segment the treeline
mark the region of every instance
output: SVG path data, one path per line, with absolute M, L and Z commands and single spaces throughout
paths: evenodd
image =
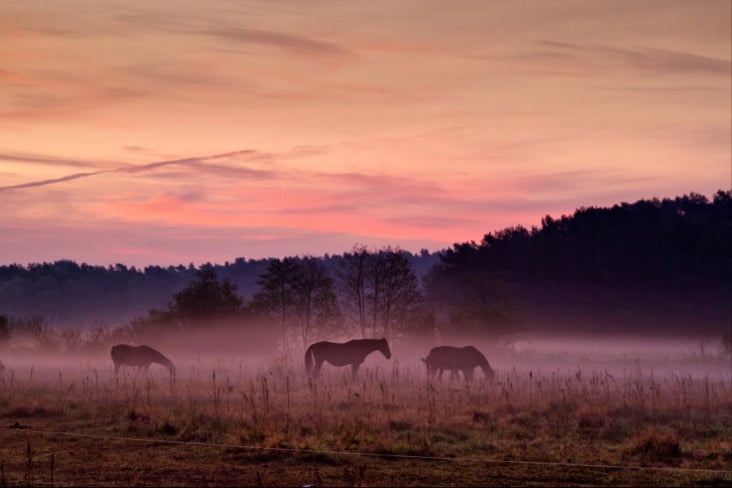
M 273 260 L 269 259 L 248 259 L 241 257 L 221 265 L 208 263 L 198 266 L 149 266 L 142 268 L 120 264 L 105 267 L 65 260 L 48 263 L 33 263 L 26 266 L 15 264 L 0 266 L 0 313 L 10 317 L 42 317 L 52 325 L 86 327 L 98 325 L 115 326 L 126 323 L 153 308 L 165 307 L 173 295 L 193 281 L 200 270 L 213 270 L 220 279 L 226 279 L 236 286 L 243 299 L 249 300 L 260 290 L 257 282 Z M 402 250 L 401 253 L 420 279 L 438 259 L 438 254 L 424 251 L 416 255 Z M 342 259 L 342 255 L 324 256 L 316 258 L 322 262 L 329 272 L 334 272 Z
M 580 208 L 572 216 L 545 217 L 538 228 L 513 227 L 486 234 L 481 242 L 460 243 L 437 253 L 414 254 L 395 248 L 369 249 L 358 245 L 343 255 L 256 260 L 237 259 L 232 263 L 161 267 L 93 266 L 67 261 L 40 264 L 0 266 L 0 311 L 19 331 L 23 326 L 36 331 L 61 325 L 99 331 L 111 328 L 138 334 L 142 331 L 192 330 L 214 319 L 240 329 L 264 325 L 267 333 L 285 348 L 300 347 L 317 338 L 339 335 L 391 337 L 416 332 L 504 337 L 521 330 L 603 331 L 648 329 L 681 333 L 691 330 L 724 331 L 730 327 L 732 308 L 732 191 L 718 191 L 711 200 L 694 193 L 672 199 L 654 199 L 616 205 L 610 208 Z
M 481 242 L 457 244 L 442 254 L 440 263 L 433 268 L 427 280 L 427 299 L 450 322 L 479 331 L 490 321 L 498 333 L 515 328 L 517 317 L 534 329 L 595 332 L 632 331 L 683 333 L 729 331 L 732 326 L 732 191 L 719 191 L 709 200 L 703 195 L 693 194 L 665 200 L 654 199 L 616 205 L 610 208 L 580 208 L 572 215 L 555 219 L 547 215 L 540 226 L 529 229 L 518 226 L 485 235 Z
M 97 323 L 89 327 L 71 328 L 55 331 L 51 324 L 36 315 L 29 319 L 10 318 L 0 315 L 6 326 L 6 338 L 15 335 L 28 341 L 34 339 L 39 347 L 73 348 L 83 345 L 103 345 L 107 342 L 124 340 L 163 339 L 167 340 L 185 338 L 189 345 L 221 347 L 221 342 L 235 335 L 250 345 L 277 343 L 284 351 L 296 347 L 306 347 L 312 340 L 356 333 L 362 337 L 377 336 L 392 337 L 426 325 L 422 283 L 415 273 L 414 259 L 434 259 L 425 251 L 417 258 L 410 253 L 391 247 L 374 250 L 356 244 L 353 250 L 340 256 L 320 258 L 308 256 L 266 260 L 264 269 L 256 278 L 256 290 L 247 301 L 239 294 L 238 285 L 226 276 L 220 277 L 215 266 L 205 265 L 199 268 L 170 268 L 177 276 L 191 273 L 194 277 L 186 286 L 172 294 L 163 306 L 157 306 L 121 325 L 106 328 Z M 113 274 L 130 273 L 120 266 L 108 270 Z M 86 267 L 72 265 L 73 272 L 82 272 Z M 131 275 L 139 277 L 140 272 L 132 270 Z
M 572 215 L 555 219 L 546 215 L 541 226 L 528 229 L 518 226 L 487 234 L 479 244 L 469 243 L 456 245 L 443 256 L 443 269 L 455 271 L 467 265 L 494 278 L 515 281 L 543 280 L 575 283 L 590 282 L 622 286 L 627 284 L 689 282 L 705 286 L 729 284 L 732 274 L 732 193 L 719 191 L 710 202 L 704 195 L 696 194 L 670 199 L 641 200 L 633 204 L 625 203 L 608 208 L 580 208 Z

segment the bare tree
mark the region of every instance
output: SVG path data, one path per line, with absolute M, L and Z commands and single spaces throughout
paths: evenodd
M 289 348 L 289 336 L 294 333 L 298 334 L 304 349 L 308 345 L 313 334 L 318 330 L 323 331 L 340 324 L 340 315 L 333 283 L 322 261 L 314 257 L 273 259 L 267 269 L 258 282 L 260 290 L 254 297 L 251 306 L 254 311 L 271 318 L 277 323 L 280 329 L 283 351 Z
M 338 272 L 338 276 L 340 283 L 340 289 L 343 300 L 350 314 L 351 321 L 357 324 L 363 339 L 367 335 L 366 292 L 366 284 L 370 259 L 370 255 L 365 245 L 355 244 L 351 253 L 345 253 Z
M 423 299 L 416 276 L 403 252 L 397 248 L 386 247 L 377 252 L 370 252 L 363 246 L 355 245 L 352 253 L 345 253 L 339 273 L 343 299 L 351 313 L 351 320 L 358 324 L 362 337 L 366 337 L 368 330 L 375 337 L 381 336 L 389 338 L 396 327 L 408 320 L 410 315 L 414 315 L 423 303 Z
M 261 290 L 255 294 L 250 307 L 255 311 L 271 317 L 279 324 L 281 335 L 282 347 L 284 351 L 288 350 L 287 328 L 294 314 L 295 304 L 295 290 L 297 286 L 297 264 L 293 258 L 272 259 L 266 271 L 257 282 Z
M 297 275 L 295 279 L 294 290 L 295 313 L 298 319 L 300 336 L 304 350 L 309 345 L 311 336 L 316 325 L 321 329 L 326 329 L 330 326 L 335 326 L 340 323 L 340 311 L 338 307 L 333 281 L 321 260 L 309 256 L 301 259 L 298 263 Z
M 376 256 L 378 263 L 378 274 L 380 286 L 374 300 L 378 308 L 375 322 L 380 322 L 384 337 L 390 337 L 394 328 L 410 320 L 416 313 L 423 302 L 422 294 L 419 288 L 417 278 L 409 262 L 400 250 L 388 247 L 378 252 Z

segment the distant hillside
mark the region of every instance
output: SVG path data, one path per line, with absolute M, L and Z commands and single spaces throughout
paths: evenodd
M 221 265 L 208 263 L 200 266 L 150 266 L 140 269 L 119 264 L 107 267 L 81 264 L 68 260 L 62 260 L 51 263 L 37 263 L 24 266 L 15 264 L 0 266 L 0 314 L 20 318 L 41 317 L 52 326 L 56 324 L 76 326 L 104 325 L 118 326 L 146 313 L 152 308 L 165 308 L 174 294 L 184 288 L 195 279 L 197 271 L 201 269 L 214 269 L 219 278 L 229 280 L 237 286 L 237 293 L 248 302 L 258 290 L 257 280 L 266 270 L 271 260 L 239 258 Z M 423 276 L 439 259 L 438 254 L 424 251 L 418 255 L 402 251 L 419 277 Z M 320 257 L 332 273 L 338 265 L 341 255 L 326 256 Z

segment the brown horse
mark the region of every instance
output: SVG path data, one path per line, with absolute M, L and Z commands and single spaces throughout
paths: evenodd
M 391 359 L 391 352 L 387 340 L 384 338 L 380 339 L 356 339 L 343 343 L 339 343 L 324 341 L 315 343 L 309 346 L 305 353 L 305 364 L 307 375 L 312 373 L 313 377 L 318 377 L 323 363 L 327 362 L 335 366 L 340 366 L 351 365 L 352 373 L 352 381 L 356 379 L 357 373 L 360 366 L 368 355 L 375 351 L 380 351 L 387 359 Z
M 428 376 L 432 379 L 436 375 L 441 380 L 444 370 L 450 370 L 452 379 L 458 375 L 458 371 L 462 371 L 467 383 L 472 380 L 475 367 L 480 367 L 484 374 L 485 379 L 489 381 L 493 381 L 495 373 L 482 353 L 472 346 L 460 347 L 440 346 L 432 349 L 427 357 L 421 360 L 426 364 Z
M 121 366 L 126 366 L 135 367 L 138 372 L 143 368 L 146 373 L 149 367 L 152 363 L 159 364 L 167 368 L 171 376 L 171 379 L 175 378 L 175 368 L 172 362 L 160 352 L 146 345 L 133 346 L 122 344 L 111 347 L 111 356 L 114 363 L 115 370 L 115 374 L 117 374 Z

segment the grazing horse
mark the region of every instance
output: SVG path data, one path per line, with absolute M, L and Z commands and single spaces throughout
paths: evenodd
M 175 378 L 175 368 L 172 362 L 160 352 L 146 345 L 133 346 L 122 344 L 111 347 L 111 356 L 114 363 L 115 370 L 115 374 L 117 374 L 121 366 L 128 366 L 135 367 L 138 372 L 143 368 L 146 373 L 151 363 L 155 363 L 159 364 L 167 368 L 171 376 L 171 379 Z
M 380 339 L 356 339 L 343 343 L 327 342 L 329 341 L 316 342 L 309 346 L 305 353 L 305 365 L 307 374 L 311 374 L 315 377 L 319 376 L 321 368 L 325 361 L 335 366 L 340 366 L 351 365 L 352 375 L 352 381 L 355 381 L 359 367 L 370 353 L 379 350 L 387 359 L 391 359 L 391 352 L 386 338 Z
M 458 375 L 457 371 L 462 371 L 467 383 L 472 380 L 475 367 L 480 367 L 484 374 L 485 380 L 493 381 L 495 373 L 482 353 L 472 346 L 460 347 L 440 346 L 432 349 L 427 357 L 421 360 L 427 365 L 428 377 L 433 378 L 436 374 L 441 381 L 444 370 L 451 370 L 451 380 Z

